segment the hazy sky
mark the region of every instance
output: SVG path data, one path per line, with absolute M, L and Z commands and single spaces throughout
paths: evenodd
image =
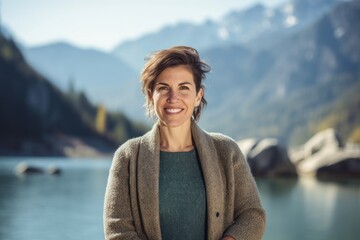
M 92 47 L 104 50 L 109 50 L 122 41 L 136 38 L 145 33 L 159 30 L 162 26 L 174 24 L 180 21 L 200 23 L 208 19 L 218 19 L 230 11 L 242 9 L 258 2 L 262 2 L 269 6 L 277 5 L 288 0 L 175 0 L 62 0 L 0 0 L 0 20 L 15 36 L 21 42 L 29 46 L 33 46 L 55 41 L 66 41 L 81 47 Z

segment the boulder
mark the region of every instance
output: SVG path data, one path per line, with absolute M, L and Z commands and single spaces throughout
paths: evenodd
M 60 175 L 61 173 L 61 169 L 55 166 L 51 166 L 47 168 L 47 173 L 51 175 Z
M 288 176 L 297 176 L 296 168 L 295 167 L 290 160 L 286 148 L 280 145 L 277 139 L 273 138 L 266 138 L 258 140 L 252 139 L 245 139 L 238 142 L 238 144 L 249 164 L 251 171 L 254 176 Z
M 44 170 L 41 168 L 33 166 L 31 166 L 23 162 L 17 165 L 15 169 L 16 173 L 21 175 L 24 174 L 39 174 L 44 173 Z
M 336 177 L 334 176 L 343 177 L 360 177 L 360 148 L 354 147 L 349 147 L 349 145 L 345 145 L 343 140 L 342 140 L 334 129 L 327 129 L 316 134 L 311 138 L 302 146 L 291 154 L 291 158 L 296 165 L 299 174 L 306 176 L 317 176 Z
M 61 169 L 53 165 L 47 168 L 47 169 L 35 166 L 30 165 L 24 162 L 22 162 L 18 164 L 15 169 L 16 174 L 20 175 L 31 174 L 42 174 L 57 175 L 61 174 Z

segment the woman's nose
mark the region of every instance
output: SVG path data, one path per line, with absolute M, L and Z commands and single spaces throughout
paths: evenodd
M 167 101 L 170 102 L 176 102 L 178 99 L 178 93 L 176 91 L 170 90 L 169 92 Z

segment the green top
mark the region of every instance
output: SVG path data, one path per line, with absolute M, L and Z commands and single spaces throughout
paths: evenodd
M 193 150 L 189 152 L 160 152 L 160 165 L 159 188 L 159 198 L 160 220 L 161 232 L 163 240 L 190 239 L 195 239 L 197 240 L 206 239 L 206 232 L 207 228 L 206 223 L 206 194 L 205 187 L 198 155 L 196 151 Z

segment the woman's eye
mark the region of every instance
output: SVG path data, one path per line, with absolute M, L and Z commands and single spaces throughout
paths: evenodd
M 189 87 L 185 86 L 182 86 L 181 85 L 180 90 L 189 90 Z
M 167 90 L 167 87 L 165 86 L 160 86 L 162 87 L 158 87 L 157 91 L 162 92 Z

